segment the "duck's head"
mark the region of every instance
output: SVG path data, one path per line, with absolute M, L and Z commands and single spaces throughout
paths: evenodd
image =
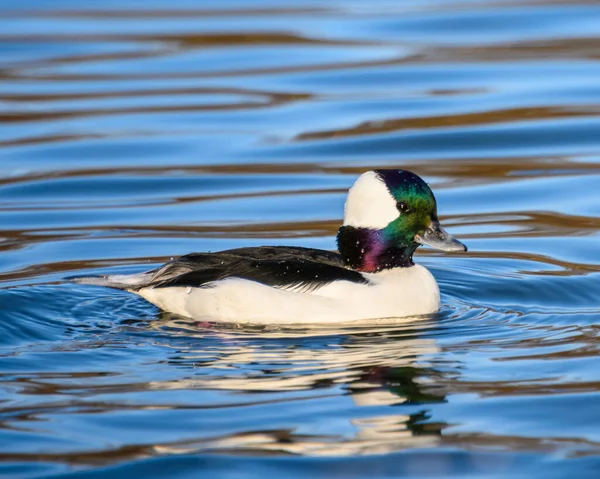
M 338 248 L 347 265 L 359 271 L 374 272 L 389 268 L 412 265 L 412 255 L 417 248 L 422 245 L 445 251 L 466 251 L 467 247 L 442 229 L 438 220 L 436 200 L 429 186 L 417 175 L 408 170 L 371 170 L 360 176 L 349 191 L 345 206 L 343 226 L 338 231 Z

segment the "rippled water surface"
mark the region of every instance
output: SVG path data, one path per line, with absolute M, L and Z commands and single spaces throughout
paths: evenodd
M 600 2 L 580 0 L 242 1 L 2 1 L 0 11 L 0 474 L 8 477 L 347 478 L 436 477 L 600 478 L 600 360 L 598 356 L 600 313 Z M 183 253 L 268 243 L 334 249 L 346 190 L 358 174 L 374 166 L 412 169 L 433 185 L 447 228 L 471 247 L 465 255 L 442 255 L 422 250 L 416 259 L 434 272 L 443 293 L 442 312 L 420 320 L 357 327 L 294 329 L 204 325 L 160 312 L 142 299 L 122 292 L 65 283 L 63 278 L 72 274 L 137 272 Z

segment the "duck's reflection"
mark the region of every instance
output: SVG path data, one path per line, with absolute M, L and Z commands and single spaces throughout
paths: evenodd
M 180 339 L 169 345 L 178 351 L 171 361 L 178 365 L 201 366 L 203 373 L 190 381 L 189 387 L 226 391 L 249 394 L 309 391 L 348 398 L 352 404 L 339 403 L 343 411 L 332 420 L 324 415 L 324 423 L 315 434 L 303 428 L 301 423 L 294 429 L 252 431 L 190 443 L 158 446 L 157 453 L 180 453 L 212 449 L 243 452 L 324 455 L 345 455 L 386 453 L 412 447 L 426 447 L 438 444 L 444 424 L 433 423 L 429 418 L 427 404 L 445 402 L 445 393 L 437 391 L 433 380 L 438 373 L 424 362 L 439 351 L 434 340 L 427 337 L 427 332 L 437 325 L 430 319 L 416 319 L 364 327 L 294 329 L 211 327 L 165 315 L 157 326 Z

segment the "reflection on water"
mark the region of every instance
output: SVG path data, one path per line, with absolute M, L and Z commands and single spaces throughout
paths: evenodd
M 5 0 L 0 7 L 0 152 L 0 434 L 0 474 L 9 477 L 199 477 L 277 476 L 299 477 L 598 477 L 600 444 L 595 408 L 600 388 L 598 357 L 600 95 L 598 58 L 600 5 L 597 1 L 523 0 L 310 1 L 143 2 L 28 2 Z M 201 324 L 166 314 L 126 293 L 66 284 L 61 279 L 71 274 L 134 272 L 187 252 L 266 244 L 284 244 L 333 249 L 347 189 L 357 175 L 372 167 L 403 167 L 424 176 L 436 192 L 442 220 L 471 247 L 463 256 L 420 251 L 418 260 L 432 270 L 442 289 L 443 311 L 421 319 L 311 329 Z

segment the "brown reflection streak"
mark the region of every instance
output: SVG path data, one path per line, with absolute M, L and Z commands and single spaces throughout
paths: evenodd
M 520 274 L 532 274 L 544 276 L 565 276 L 584 275 L 600 271 L 600 264 L 589 264 L 577 263 L 559 260 L 546 255 L 532 253 L 510 252 L 494 252 L 490 251 L 478 252 L 469 251 L 468 255 L 474 258 L 513 259 L 536 262 L 556 266 L 562 269 L 551 271 L 537 271 L 533 272 L 523 271 L 519 271 Z
M 369 45 L 373 43 L 347 40 L 336 40 L 304 37 L 299 35 L 273 32 L 255 32 L 250 31 L 243 33 L 234 33 L 174 34 L 163 35 L 159 34 L 146 35 L 140 34 L 94 34 L 76 35 L 60 34 L 46 35 L 42 34 L 24 35 L 0 35 L 0 42 L 25 42 L 29 43 L 48 42 L 131 42 L 135 43 L 148 42 L 159 42 L 179 44 L 183 47 L 216 47 L 236 45 L 326 45 L 354 46 Z
M 56 143 L 63 143 L 86 140 L 93 140 L 106 138 L 107 135 L 90 133 L 83 134 L 73 134 L 51 135 L 32 136 L 5 140 L 0 140 L 0 148 L 5 147 L 10 147 L 32 145 L 40 145 Z M 4 184 L 2 179 L 0 179 L 0 184 Z
M 600 218 L 596 217 L 567 215 L 553 212 L 520 211 L 512 213 L 501 213 L 493 214 L 489 213 L 454 216 L 450 215 L 444 218 L 444 223 L 449 226 L 463 226 L 467 225 L 490 226 L 501 225 L 515 227 L 509 231 L 499 232 L 472 233 L 464 236 L 472 239 L 479 238 L 539 237 L 553 237 L 594 235 L 600 230 Z
M 4 207 L 0 202 L 0 211 L 55 211 L 66 210 L 73 211 L 82 209 L 87 210 L 91 208 L 96 209 L 108 209 L 128 207 L 133 206 L 137 208 L 143 208 L 161 206 L 172 204 L 177 204 L 194 203 L 207 201 L 234 200 L 249 198 L 255 198 L 287 196 L 298 196 L 320 194 L 334 194 L 345 193 L 346 189 L 311 189 L 307 190 L 289 190 L 224 194 L 220 195 L 182 197 L 171 197 L 162 200 L 144 201 L 139 205 L 136 201 L 133 205 L 125 204 L 107 205 L 100 200 L 101 205 L 90 202 L 77 206 L 70 203 L 54 205 L 49 207 L 38 204 L 29 205 L 25 204 L 15 207 Z
M 39 93 L 17 94 L 3 94 L 3 100 L 17 102 L 42 102 L 65 101 L 87 99 L 87 100 L 98 99 L 130 98 L 158 96 L 209 95 L 231 95 L 269 97 L 275 100 L 300 99 L 307 100 L 313 97 L 309 94 L 299 93 L 290 93 L 272 92 L 240 88 L 209 88 L 205 87 L 199 88 L 191 88 L 172 88 L 113 91 L 106 91 L 79 93 L 63 93 L 43 94 Z
M 107 74 L 46 74 L 37 72 L 26 74 L 0 70 L 0 79 L 4 77 L 10 79 L 25 79 L 29 81 L 99 81 L 115 81 L 139 79 L 181 79 L 256 76 L 272 74 L 279 74 L 342 70 L 363 68 L 365 69 L 403 64 L 409 59 L 405 55 L 385 60 L 381 60 L 311 64 L 296 66 L 269 67 L 261 68 L 216 71 L 200 72 L 136 74 L 121 74 L 117 75 Z
M 25 71 L 29 69 L 45 68 L 62 65 L 88 63 L 104 61 L 112 61 L 135 60 L 161 57 L 173 54 L 173 47 L 167 45 L 163 45 L 159 48 L 157 47 L 145 49 L 139 48 L 133 51 L 119 51 L 104 53 L 91 53 L 84 55 L 67 55 L 44 58 L 20 62 L 9 70 L 11 72 Z
M 534 59 L 572 59 L 576 58 L 583 59 L 596 59 L 600 58 L 599 50 L 600 46 L 600 38 L 594 37 L 583 37 L 581 38 L 571 38 L 551 39 L 540 41 L 523 41 L 498 45 L 473 46 L 461 47 L 439 47 L 424 50 L 418 60 L 423 63 L 447 61 L 452 62 L 474 62 Z
M 273 223 L 252 223 L 213 225 L 208 226 L 196 225 L 185 226 L 169 225 L 135 226 L 117 225 L 77 228 L 64 227 L 41 229 L 13 230 L 6 230 L 1 233 L 4 238 L 15 244 L 25 243 L 72 240 L 88 238 L 91 231 L 96 232 L 115 233 L 115 237 L 221 237 L 225 238 L 235 236 L 260 238 L 285 237 L 319 237 L 335 234 L 340 225 L 338 220 Z M 1 245 L 0 249 L 11 249 Z
M 556 118 L 566 118 L 597 115 L 600 111 L 600 105 L 595 107 L 589 105 L 579 110 L 574 107 L 541 107 L 519 108 L 444 116 L 431 116 L 419 118 L 409 118 L 386 120 L 375 122 L 366 122 L 350 128 L 335 130 L 302 133 L 294 138 L 299 141 L 317 140 L 364 135 L 386 133 L 408 129 L 419 129 L 453 127 L 478 126 L 499 123 L 518 122 Z
M 295 101 L 308 99 L 311 95 L 294 93 L 290 94 L 223 88 L 221 89 L 194 89 L 142 91 L 135 93 L 126 92 L 84 95 L 43 95 L 41 101 L 48 101 L 85 98 L 93 99 L 98 98 L 116 98 L 174 95 L 212 95 L 216 94 L 254 96 L 261 101 L 240 101 L 233 103 L 209 104 L 184 104 L 169 106 L 110 107 L 94 109 L 62 110 L 41 112 L 21 111 L 15 111 L 0 113 L 0 123 L 9 123 L 33 121 L 41 121 L 77 117 L 86 117 L 104 115 L 181 112 L 200 111 L 221 111 L 271 107 Z M 40 100 L 39 98 L 13 95 L 9 100 L 17 99 L 21 101 Z
M 441 379 L 438 385 L 444 392 L 450 395 L 455 394 L 477 394 L 482 398 L 493 397 L 545 396 L 563 394 L 588 393 L 600 390 L 600 381 L 565 382 L 563 377 L 544 379 L 539 379 L 528 381 L 504 381 L 500 382 L 486 381 L 479 382 L 462 380 L 452 381 Z M 580 355 L 550 356 L 546 355 L 515 357 L 514 360 L 562 360 L 586 357 L 592 357 L 597 354 L 597 350 Z

